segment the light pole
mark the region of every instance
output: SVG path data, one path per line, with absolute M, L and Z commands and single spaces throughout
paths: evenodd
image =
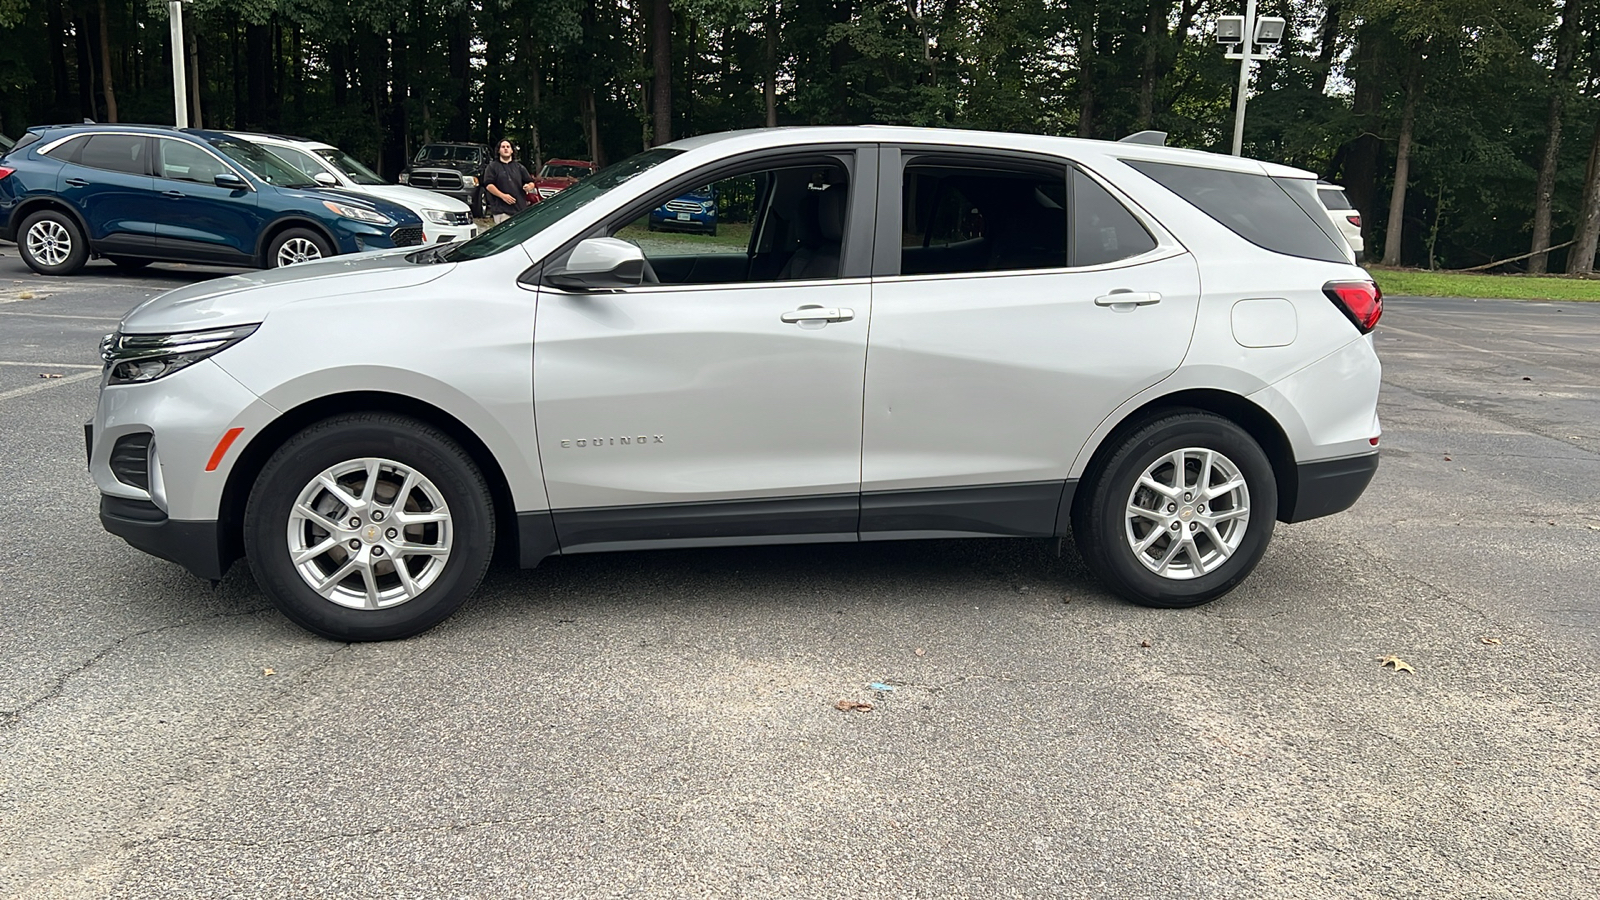
M 1226 59 L 1241 59 L 1232 147 L 1232 155 L 1239 156 L 1242 151 L 1242 139 L 1252 62 L 1267 57 L 1265 50 L 1280 43 L 1287 23 L 1282 17 L 1256 17 L 1257 0 L 1247 0 L 1245 16 L 1219 16 L 1215 31 L 1216 41 L 1230 48 L 1225 54 Z M 1257 51 L 1258 43 L 1262 49 Z
M 181 0 L 169 0 L 168 4 L 172 50 L 173 87 L 175 108 L 175 123 L 178 128 L 188 128 L 187 89 Z

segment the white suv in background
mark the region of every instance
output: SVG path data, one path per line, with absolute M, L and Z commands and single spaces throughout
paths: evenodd
M 362 163 L 343 151 L 327 143 L 283 136 L 252 133 L 232 133 L 236 136 L 262 146 L 325 185 L 374 196 L 407 207 L 422 219 L 425 244 L 468 240 L 477 235 L 477 229 L 467 204 L 432 191 L 388 183 Z
M 1317 184 L 1317 196 L 1341 234 L 1351 248 L 1357 261 L 1361 259 L 1364 248 L 1360 213 L 1349 200 L 1342 186 L 1319 180 Z
M 104 341 L 105 379 L 87 437 L 104 527 L 139 548 L 214 580 L 243 555 L 264 594 L 295 623 L 342 641 L 412 636 L 444 620 L 476 589 L 497 547 L 528 567 L 551 555 L 642 549 L 970 537 L 1074 537 L 1089 567 L 1112 590 L 1138 603 L 1175 608 L 1207 603 L 1239 585 L 1266 551 L 1275 526 L 1340 512 L 1359 498 L 1378 466 L 1380 365 L 1371 340 L 1382 298 L 1319 206 L 1311 173 L 1246 159 L 1140 144 L 923 128 L 824 127 L 768 129 L 695 137 L 654 148 L 604 169 L 469 241 L 331 259 L 181 287 L 136 306 Z M 651 233 L 651 212 L 691 191 L 718 198 L 718 234 Z

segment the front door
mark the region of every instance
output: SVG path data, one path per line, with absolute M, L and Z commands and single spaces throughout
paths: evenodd
M 255 261 L 256 241 L 264 223 L 257 201 L 258 193 L 244 187 L 222 187 L 213 181 L 218 174 L 238 173 L 218 156 L 195 144 L 161 137 L 158 143 L 156 188 L 159 192 L 164 213 L 158 231 L 158 245 L 161 255 L 217 264 L 250 265 Z
M 854 154 L 835 154 L 726 174 L 707 183 L 677 185 L 603 228 L 605 234 L 636 242 L 654 262 L 654 283 L 616 291 L 579 293 L 541 286 L 535 334 L 535 407 L 541 459 L 557 532 L 564 552 L 628 547 L 856 539 L 860 466 L 862 394 L 872 290 L 866 276 L 869 250 L 851 252 L 851 206 L 870 203 L 870 193 L 854 189 Z M 651 214 L 690 193 L 718 205 L 715 214 L 683 226 Z

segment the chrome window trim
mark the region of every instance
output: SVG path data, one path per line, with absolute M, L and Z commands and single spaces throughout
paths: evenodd
M 1063 275 L 1109 271 L 1137 266 L 1185 255 L 1189 252 L 1180 246 L 1162 246 L 1158 244 L 1156 248 L 1141 254 L 1110 262 L 1087 266 L 1028 269 L 991 270 L 949 273 L 927 273 L 907 275 L 879 276 L 872 280 L 877 284 L 884 284 L 962 279 L 1028 276 Z

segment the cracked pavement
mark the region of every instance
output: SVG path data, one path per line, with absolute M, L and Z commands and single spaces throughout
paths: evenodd
M 164 265 L 130 278 L 99 262 L 74 280 L 37 279 L 0 246 L 0 465 L 8 530 L 0 567 L 0 898 L 1009 897 L 1585 897 L 1600 880 L 1600 587 L 1600 305 L 1392 298 L 1376 339 L 1385 364 L 1383 465 L 1364 499 L 1342 516 L 1280 528 L 1258 572 L 1234 594 L 1197 611 L 1152 611 L 1119 603 L 1046 542 L 970 541 L 633 553 L 555 559 L 528 573 L 496 565 L 474 602 L 439 629 L 403 643 L 345 646 L 306 635 L 269 608 L 241 564 L 214 588 L 101 532 L 83 458 L 81 423 L 93 407 L 94 380 L 39 379 L 90 371 L 99 338 L 129 306 L 198 272 Z M 1379 667 L 1390 654 L 1412 663 L 1415 675 Z M 872 702 L 872 712 L 839 712 L 838 699 Z

